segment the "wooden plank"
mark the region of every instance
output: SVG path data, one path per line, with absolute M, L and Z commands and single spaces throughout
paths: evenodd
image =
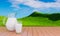
M 2 32 L 1 31 L 0 36 L 21 36 L 21 34 L 17 34 L 14 32 Z
M 43 27 L 39 27 L 40 30 L 43 34 L 43 36 L 50 36 L 46 30 L 47 29 Z
M 57 31 L 56 27 L 44 27 L 40 30 L 42 30 L 47 32 L 44 32 L 48 34 L 48 36 L 60 36 L 60 31 L 58 31 L 59 29 Z M 47 36 L 47 35 L 46 34 L 46 36 Z
M 42 30 L 41 31 L 39 27 L 36 27 L 36 31 L 37 31 L 39 36 L 44 36 Z
M 44 29 L 46 31 L 46 35 L 49 36 L 55 36 L 51 31 L 51 29 L 46 27 L 45 26 L 42 30 Z M 48 29 L 49 29 L 49 30 L 48 31 Z
M 4 27 L 0 27 L 0 36 L 21 36 L 21 34 L 16 34 L 16 32 L 14 30 L 13 32 L 9 31 Z
M 28 36 L 28 27 L 24 27 L 23 29 L 22 36 Z
M 28 36 L 33 36 L 32 33 L 33 35 L 32 31 L 32 27 L 29 27 L 28 30 Z
M 56 33 L 54 30 L 56 30 L 52 27 L 53 28 L 48 28 L 47 31 L 49 32 L 51 36 L 56 36 L 55 32 Z
M 57 31 L 60 29 L 57 30 L 56 28 L 52 27 L 53 28 L 48 28 L 48 30 L 52 36 L 60 36 L 60 31 Z
M 8 30 L 4 27 L 0 27 L 0 33 L 3 32 L 7 32 Z
M 60 36 L 60 28 L 55 28 L 56 30 L 55 29 L 56 35 L 56 36 Z
M 33 27 L 33 36 L 39 36 L 38 31 L 37 33 L 36 27 Z

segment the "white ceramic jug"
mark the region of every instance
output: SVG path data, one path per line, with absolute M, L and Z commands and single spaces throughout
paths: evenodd
M 15 13 L 11 13 L 13 14 L 8 15 L 8 18 L 6 24 L 6 28 L 10 31 L 14 31 L 15 29 L 15 25 L 17 21 L 17 19 L 15 17 Z
M 15 29 L 15 25 L 17 20 L 15 19 L 17 18 L 8 18 L 6 24 L 6 28 L 10 31 L 14 31 Z

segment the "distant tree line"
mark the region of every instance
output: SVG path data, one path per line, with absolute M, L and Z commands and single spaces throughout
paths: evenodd
M 49 20 L 55 21 L 60 20 L 60 13 L 56 13 L 50 14 L 44 14 L 35 12 L 33 13 L 29 16 L 34 17 L 40 17 L 49 18 Z

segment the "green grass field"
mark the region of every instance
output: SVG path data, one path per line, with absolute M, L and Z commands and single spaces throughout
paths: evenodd
M 24 27 L 25 26 L 47 26 L 45 27 L 50 26 L 60 26 L 60 20 L 56 21 L 52 21 L 47 18 L 39 17 L 27 17 L 29 18 L 24 18 L 20 20 L 19 18 L 18 21 L 22 21 Z
M 7 18 L 4 16 L 0 16 L 0 26 L 5 26 L 6 21 Z M 6 19 L 4 19 L 5 17 Z
M 38 13 L 35 13 L 31 14 L 31 15 L 24 18 L 19 18 L 17 19 L 19 23 L 20 22 L 22 21 L 23 26 L 38 26 L 45 27 L 52 26 L 52 27 L 56 26 L 60 26 L 60 16 L 59 18 L 60 14 L 56 14 L 58 15 L 54 14 L 53 15 L 47 14 L 42 14 Z M 3 16 L 0 16 L 0 26 L 5 26 L 5 25 L 7 18 Z M 4 18 L 6 18 L 5 23 L 3 22 Z

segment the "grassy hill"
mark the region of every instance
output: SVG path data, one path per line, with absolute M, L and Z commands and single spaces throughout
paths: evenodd
M 59 18 L 60 14 L 59 13 L 49 14 L 44 14 L 36 12 L 32 13 L 30 16 L 20 19 L 18 19 L 18 21 L 22 21 L 23 22 L 23 26 L 60 26 L 60 16 Z
M 23 24 L 23 26 L 60 26 L 60 13 L 48 14 L 43 14 L 41 13 L 35 12 L 30 15 L 24 18 L 17 18 L 18 22 L 22 22 Z M 0 26 L 5 26 L 5 25 L 7 18 L 4 16 L 0 16 Z M 4 18 L 5 18 L 5 19 L 4 20 Z M 5 22 L 4 23 L 4 21 L 5 21 Z

